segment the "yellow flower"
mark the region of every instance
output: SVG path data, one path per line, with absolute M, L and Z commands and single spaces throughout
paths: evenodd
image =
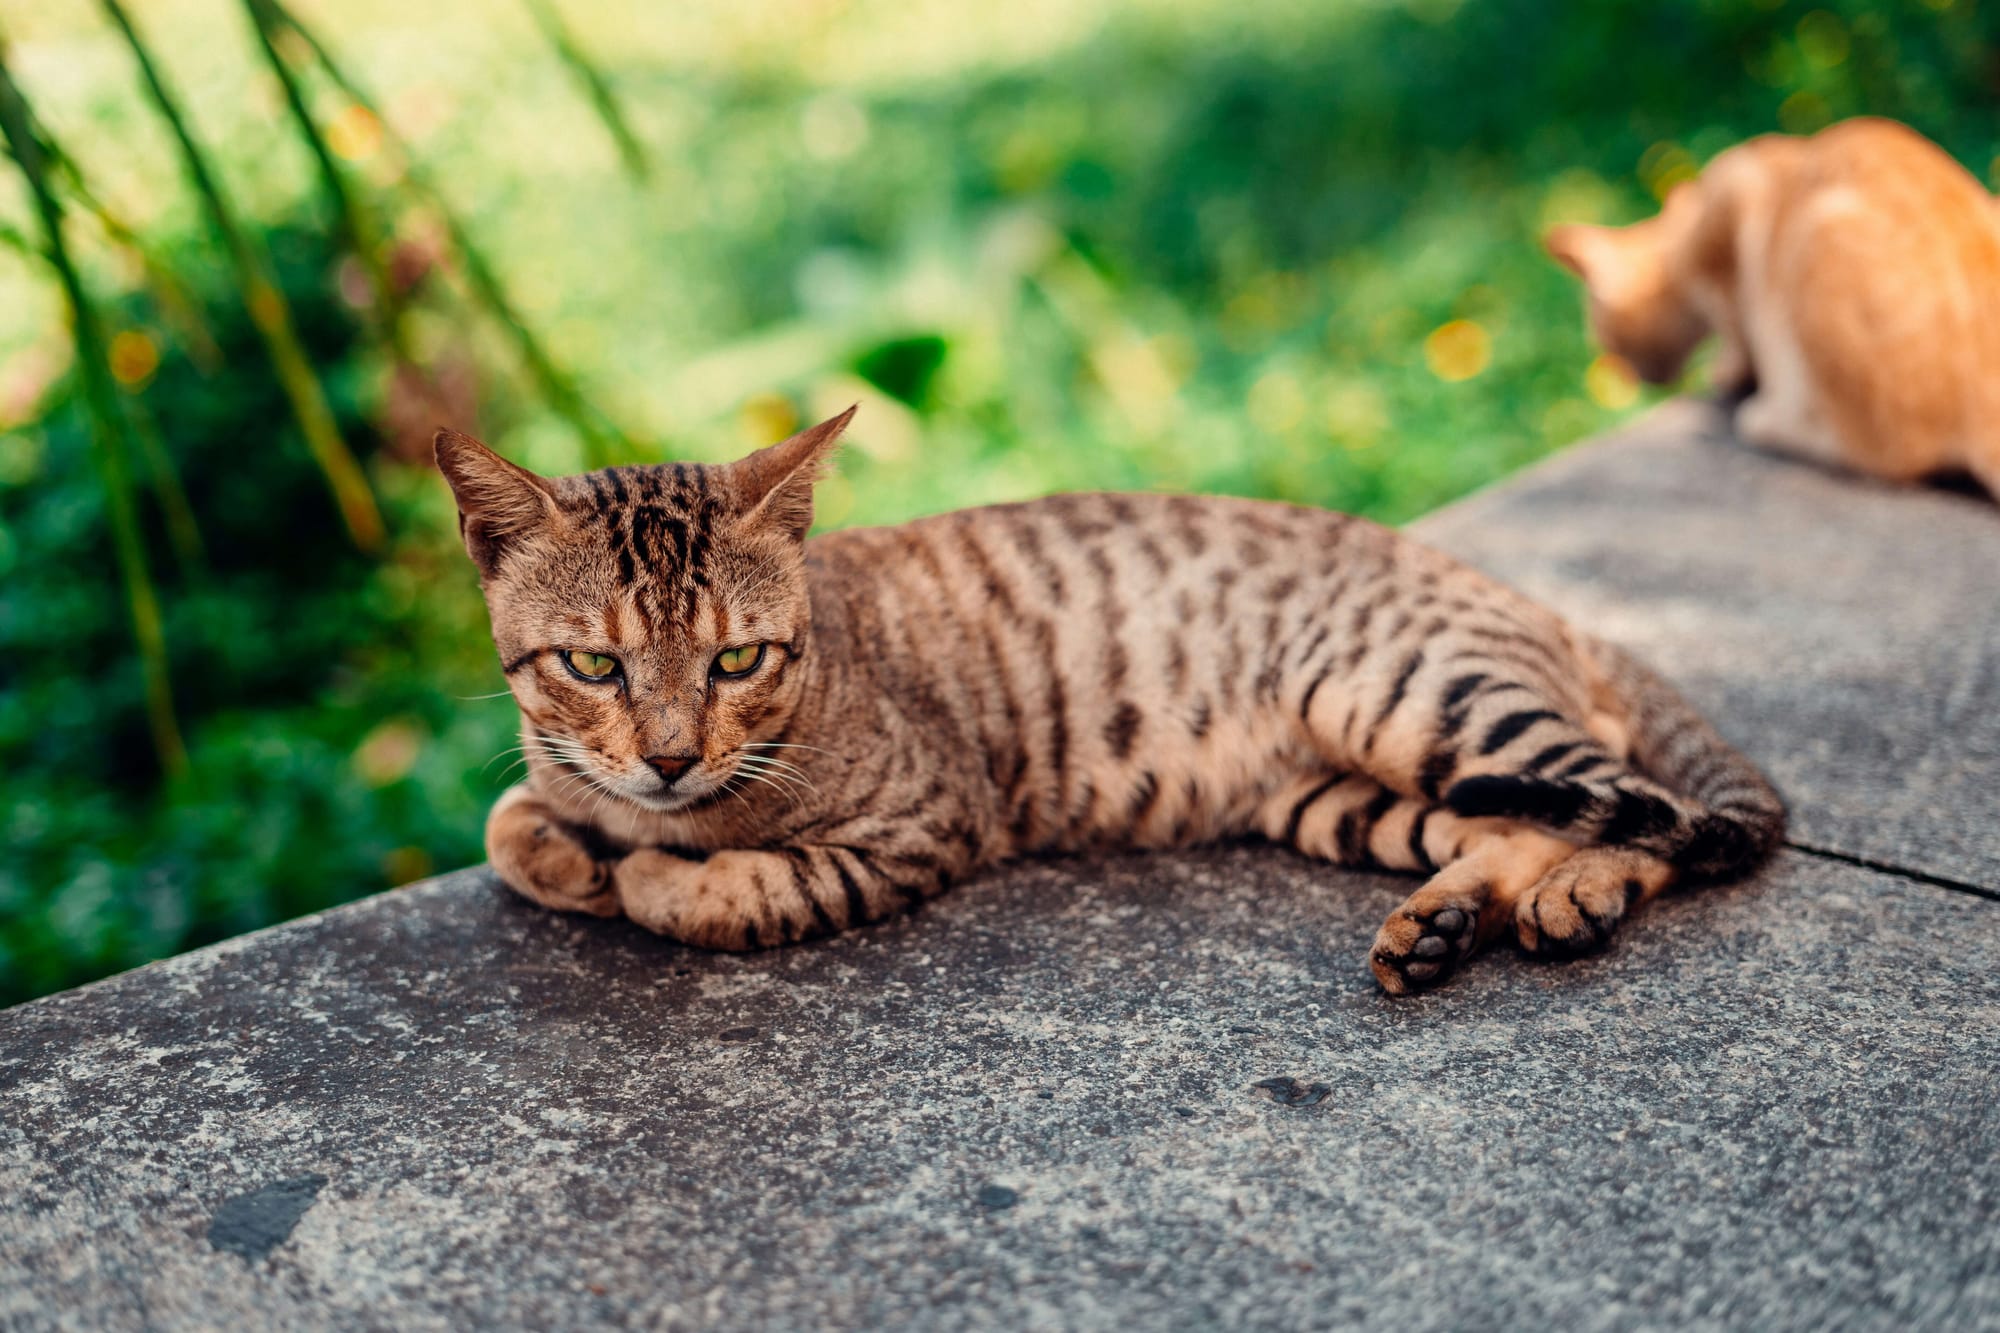
M 1622 410 L 1631 406 L 1638 400 L 1640 391 L 1638 378 L 1629 364 L 1622 357 L 1606 353 L 1593 360 L 1585 372 L 1584 383 L 1587 394 L 1599 406 L 1608 410 Z
M 1424 343 L 1424 355 L 1429 368 L 1439 378 L 1447 382 L 1459 382 L 1473 378 L 1485 370 L 1491 360 L 1491 339 L 1483 326 L 1471 320 L 1457 319 L 1440 326 L 1429 334 Z
M 158 347 L 149 335 L 140 330 L 125 330 L 116 335 L 111 342 L 108 355 L 111 370 L 118 382 L 129 388 L 138 388 L 148 382 L 156 371 L 160 360 Z

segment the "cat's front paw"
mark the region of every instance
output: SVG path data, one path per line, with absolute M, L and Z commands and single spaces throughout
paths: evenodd
M 606 917 L 619 915 L 621 908 L 612 884 L 613 863 L 598 858 L 540 799 L 522 785 L 505 794 L 489 816 L 486 832 L 486 848 L 489 861 L 505 883 L 525 897 L 547 908 Z
M 622 909 L 632 921 L 652 931 L 699 947 L 727 951 L 740 951 L 779 941 L 762 939 L 755 923 L 765 912 L 762 883 L 728 873 L 730 857 L 726 855 L 706 864 L 660 848 L 640 848 L 627 855 L 616 867 L 611 882 Z

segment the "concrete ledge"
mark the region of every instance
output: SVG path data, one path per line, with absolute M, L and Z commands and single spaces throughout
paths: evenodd
M 471 870 L 0 1014 L 0 1326 L 101 1328 L 259 1326 L 796 1328 L 1728 1326 L 1953 1328 L 2000 1324 L 2000 1097 L 2000 904 L 1934 882 L 1940 865 L 1991 888 L 1992 825 L 1969 817 L 1969 832 L 1912 876 L 1791 850 L 1756 882 L 1663 901 L 1604 957 L 1557 968 L 1496 956 L 1419 1002 L 1385 1001 L 1366 976 L 1361 953 L 1409 881 L 1334 871 L 1273 848 L 1032 864 L 966 884 L 917 916 L 809 947 L 747 957 L 696 954 L 627 926 L 537 913 Z M 1894 580 L 2000 528 L 2000 515 L 1950 496 L 1878 492 L 1691 439 L 1680 408 L 1626 439 L 1592 447 L 1426 522 L 1427 531 L 1653 653 L 1782 774 L 1808 833 L 1891 856 L 1968 813 L 1822 792 L 1863 772 L 1834 733 L 1788 770 L 1784 728 L 1800 717 L 1843 716 L 1812 659 L 1757 689 L 1763 659 L 1737 628 L 1818 626 L 1824 603 L 1721 548 L 1727 525 L 1704 526 L 1690 569 L 1733 584 L 1711 620 L 1648 562 L 1668 555 L 1637 500 L 1690 462 L 1750 478 L 1781 521 L 1919 549 L 1902 564 L 1858 550 L 1839 579 L 1870 578 L 1891 625 L 1933 627 L 1895 650 L 1920 673 L 1985 660 L 1982 589 L 1943 573 L 1914 588 Z M 1922 674 L 1874 675 L 1858 649 L 1852 691 L 1914 768 L 1995 786 L 1976 708 Z

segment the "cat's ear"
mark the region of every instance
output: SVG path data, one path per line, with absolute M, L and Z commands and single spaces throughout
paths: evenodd
M 1549 255 L 1587 283 L 1591 281 L 1594 269 L 1601 269 L 1613 248 L 1609 228 L 1586 224 L 1564 224 L 1552 228 L 1544 238 L 1544 247 Z
M 1542 248 L 1548 251 L 1548 256 L 1587 282 L 1590 278 L 1590 256 L 1594 239 L 1591 233 L 1601 229 L 1578 222 L 1565 222 L 1560 226 L 1553 226 L 1542 239 Z
M 461 535 L 470 556 L 483 575 L 492 575 L 507 549 L 556 522 L 559 515 L 553 486 L 545 479 L 500 457 L 474 438 L 446 428 L 434 436 L 435 461 L 454 492 L 459 509 Z
M 828 469 L 837 443 L 858 409 L 858 403 L 838 415 L 746 457 L 730 466 L 731 473 L 744 513 L 743 526 L 769 527 L 802 541 L 813 519 L 812 486 Z

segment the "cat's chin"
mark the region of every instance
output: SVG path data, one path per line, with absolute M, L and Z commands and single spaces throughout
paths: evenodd
M 720 785 L 700 790 L 689 789 L 663 793 L 656 791 L 634 792 L 618 780 L 585 773 L 586 786 L 578 801 L 578 813 L 587 812 L 587 822 L 603 824 L 612 811 L 623 809 L 629 815 L 664 816 L 685 813 L 707 804 L 724 791 Z M 615 816 L 608 820 L 614 825 L 620 822 Z
M 723 791 L 719 786 L 705 790 L 669 793 L 664 795 L 652 794 L 634 794 L 620 791 L 616 794 L 627 803 L 649 814 L 662 815 L 683 813 L 708 804 Z

